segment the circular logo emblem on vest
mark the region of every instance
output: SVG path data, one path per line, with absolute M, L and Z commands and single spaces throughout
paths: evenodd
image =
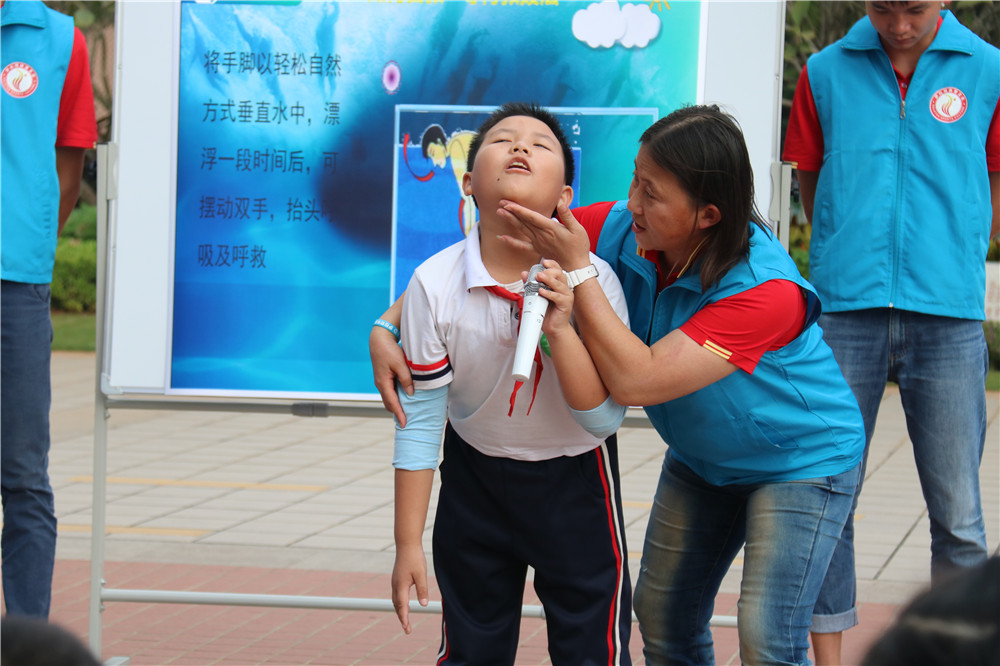
M 29 64 L 22 62 L 15 62 L 6 66 L 0 73 L 0 86 L 10 95 L 17 98 L 23 98 L 29 96 L 36 90 L 38 83 L 38 77 L 36 72 Z
M 945 123 L 951 123 L 960 119 L 964 114 L 968 107 L 968 102 L 966 96 L 959 89 L 951 87 L 946 87 L 937 91 L 932 97 L 930 103 L 930 110 L 933 116 L 938 120 Z

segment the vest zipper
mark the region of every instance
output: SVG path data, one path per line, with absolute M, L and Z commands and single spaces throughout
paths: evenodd
M 891 267 L 888 308 L 893 309 L 898 281 L 900 247 L 901 243 L 901 212 L 903 204 L 903 198 L 900 194 L 903 183 L 903 175 L 905 164 L 904 151 L 906 139 L 906 99 L 899 87 L 899 83 L 890 59 L 883 51 L 886 61 L 889 65 L 890 79 L 900 99 L 900 108 L 897 137 L 897 151 L 895 203 L 892 223 Z M 915 77 L 911 74 L 910 85 Z

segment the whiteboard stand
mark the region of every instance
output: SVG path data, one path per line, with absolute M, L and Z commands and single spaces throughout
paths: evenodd
M 777 222 L 776 234 L 787 252 L 789 248 L 791 190 L 792 178 L 792 168 L 790 163 L 784 162 L 774 162 L 771 167 L 772 197 L 769 212 L 769 218 Z
M 97 145 L 97 246 L 95 344 L 95 403 L 92 508 L 90 602 L 89 623 L 89 647 L 100 658 L 102 635 L 101 613 L 103 609 L 101 595 L 103 586 L 104 542 L 106 515 L 107 425 L 108 413 L 101 384 L 104 364 L 104 332 L 108 233 L 109 201 L 116 197 L 109 184 L 109 176 L 115 173 L 117 165 L 117 144 L 102 143 Z

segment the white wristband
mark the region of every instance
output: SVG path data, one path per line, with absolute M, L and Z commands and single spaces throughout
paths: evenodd
M 590 264 L 589 266 L 571 271 L 564 272 L 567 282 L 567 283 L 571 290 L 583 282 L 591 278 L 597 277 L 599 273 L 597 268 L 594 264 Z

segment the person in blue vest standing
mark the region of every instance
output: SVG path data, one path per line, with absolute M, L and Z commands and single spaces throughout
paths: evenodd
M 0 472 L 3 504 L 2 573 L 4 604 L 9 614 L 48 618 L 57 538 L 52 488 L 48 477 L 51 340 L 50 292 L 57 236 L 76 202 L 79 192 L 85 150 L 94 146 L 97 136 L 89 62 L 84 37 L 74 26 L 73 19 L 33 0 L 0 4 L 0 120 L 2 124 L 0 212 L 0 327 L 2 331 L 2 357 L 0 361 Z
M 609 263 L 621 281 L 629 310 L 629 326 L 610 321 L 614 312 L 595 280 L 583 280 L 572 291 L 560 281 L 551 281 L 542 293 L 558 308 L 572 311 L 581 336 L 613 399 L 621 405 L 642 405 L 668 448 L 650 514 L 633 601 L 648 664 L 714 664 L 710 619 L 720 583 L 742 547 L 744 558 L 738 618 L 741 660 L 749 664 L 806 664 L 813 605 L 851 507 L 865 440 L 859 409 L 816 322 L 822 307 L 816 294 L 754 208 L 753 174 L 743 135 L 735 119 L 712 105 L 681 108 L 653 124 L 641 137 L 628 199 L 559 212 L 562 224 L 510 201 L 500 203 L 500 213 L 520 225 L 548 266 L 576 272 L 589 268 L 591 250 Z M 381 393 L 397 376 L 405 391 L 410 382 L 398 351 L 374 329 L 370 340 L 376 384 Z M 382 393 L 388 409 L 400 412 Z M 382 317 L 395 317 L 395 305 Z
M 939 2 L 866 2 L 867 14 L 840 40 L 809 58 L 800 76 L 792 106 L 783 158 L 796 166 L 804 212 L 811 221 L 810 276 L 825 306 L 819 323 L 861 407 L 869 443 L 887 380 L 897 382 L 930 523 L 932 583 L 984 561 L 988 557 L 978 475 L 986 431 L 985 377 L 988 365 L 984 333 L 985 261 L 989 240 L 1000 228 L 1000 51 L 960 24 Z M 857 624 L 852 512 L 818 602 L 812 630 L 817 664 L 840 664 L 842 632 Z

